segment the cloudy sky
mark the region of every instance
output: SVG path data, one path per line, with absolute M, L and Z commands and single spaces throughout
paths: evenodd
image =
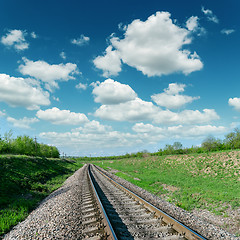
M 200 144 L 209 134 L 221 138 L 234 128 L 240 126 L 240 81 L 239 77 L 240 33 L 240 2 L 235 0 L 208 1 L 204 0 L 177 0 L 161 1 L 157 0 L 141 1 L 137 0 L 107 1 L 52 0 L 48 1 L 12 0 L 2 0 L 0 4 L 0 127 L 1 136 L 12 128 L 14 136 L 26 134 L 32 137 L 37 137 L 38 141 L 54 145 L 67 154 L 85 156 L 116 155 L 146 150 L 153 152 L 176 141 L 180 141 L 187 147 Z

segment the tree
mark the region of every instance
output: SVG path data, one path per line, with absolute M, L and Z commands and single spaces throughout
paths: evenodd
M 173 147 L 174 150 L 178 150 L 182 149 L 183 145 L 182 146 L 181 142 L 174 142 Z
M 216 139 L 216 138 L 210 135 L 211 136 L 209 136 L 203 141 L 201 145 L 204 150 L 211 151 L 221 150 L 223 145 L 221 140 L 220 139 Z
M 226 145 L 226 148 L 235 149 L 240 148 L 240 130 L 237 128 L 235 128 L 233 132 L 231 132 L 225 136 L 225 141 L 224 141 Z

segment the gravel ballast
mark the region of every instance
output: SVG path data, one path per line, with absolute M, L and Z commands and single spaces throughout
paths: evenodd
M 40 239 L 38 240 L 47 239 L 81 239 L 82 230 L 81 213 L 80 209 L 81 203 L 81 195 L 82 191 L 81 184 L 83 180 L 83 173 L 88 165 L 85 165 L 65 181 L 64 185 L 44 199 L 41 203 L 25 220 L 14 227 L 13 230 L 4 236 L 4 240 L 21 240 Z M 198 232 L 208 239 L 217 240 L 233 240 L 240 239 L 240 237 L 235 237 L 227 232 L 213 225 L 208 223 L 200 218 L 157 197 L 143 189 L 132 184 L 102 169 L 101 169 L 104 173 L 132 191 L 138 195 L 169 214 L 184 224 L 190 227 L 197 232 Z
M 66 180 L 62 187 L 55 191 L 42 201 L 40 205 L 22 222 L 15 226 L 12 231 L 5 235 L 4 240 L 14 240 L 47 239 L 80 239 L 81 231 L 81 214 L 79 210 L 81 197 L 81 188 L 82 174 L 86 167 L 85 165 Z

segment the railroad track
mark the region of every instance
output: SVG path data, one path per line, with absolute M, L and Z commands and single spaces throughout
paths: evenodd
M 88 239 L 121 239 L 125 240 L 130 239 L 152 239 L 175 240 L 199 240 L 204 238 L 168 215 L 125 188 L 106 175 L 93 165 L 89 165 L 88 170 L 84 179 L 88 179 L 82 184 L 82 203 L 81 207 L 82 215 L 82 237 Z

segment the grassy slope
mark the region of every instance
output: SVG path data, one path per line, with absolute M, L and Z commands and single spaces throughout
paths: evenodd
M 0 228 L 0 236 L 8 231 L 13 226 L 24 219 L 29 213 L 32 210 L 36 207 L 39 202 L 53 191 L 57 189 L 66 179 L 69 176 L 83 165 L 76 162 L 58 159 L 49 159 L 36 157 L 0 155 Z
M 95 164 L 106 169 L 116 169 L 120 171 L 115 174 L 137 185 L 186 210 L 190 211 L 196 208 L 206 209 L 217 215 L 222 215 L 227 217 L 227 210 L 232 209 L 238 209 L 240 206 L 240 151 L 223 152 L 213 153 L 184 155 L 151 157 L 139 158 L 135 158 L 113 161 L 102 161 Z

